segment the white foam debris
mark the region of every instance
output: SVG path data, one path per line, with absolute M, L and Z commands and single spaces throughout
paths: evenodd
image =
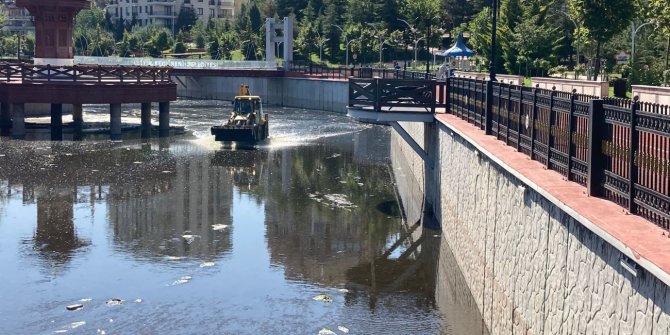
M 214 231 L 221 231 L 226 229 L 230 226 L 229 225 L 223 224 L 216 224 L 211 226 Z
M 177 285 L 179 285 L 184 284 L 189 282 L 192 278 L 191 276 L 182 276 L 181 278 L 177 280 L 172 283 L 172 286 Z
M 202 268 L 209 267 L 213 267 L 215 264 L 215 262 L 204 262 L 199 266 Z
M 79 322 L 74 322 L 70 324 L 70 327 L 73 329 L 77 328 L 86 324 L 86 321 L 77 321 Z
M 341 332 L 347 334 L 345 333 L 349 333 L 349 329 L 346 327 L 342 326 L 338 326 L 338 330 L 341 331 Z

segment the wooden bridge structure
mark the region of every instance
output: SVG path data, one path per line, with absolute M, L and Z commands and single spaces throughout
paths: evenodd
M 176 85 L 170 78 L 170 68 L 160 68 L 117 66 L 64 66 L 38 65 L 22 63 L 0 63 L 0 128 L 3 134 L 18 138 L 25 137 L 25 105 L 31 103 L 43 103 L 50 104 L 51 128 L 51 140 L 61 140 L 63 135 L 63 105 L 70 103 L 73 107 L 73 126 L 80 129 L 83 123 L 82 104 L 110 104 L 110 135 L 114 140 L 121 137 L 121 105 L 128 103 L 141 103 L 141 116 L 143 132 L 148 134 L 151 127 L 151 104 L 157 102 L 159 106 L 159 133 L 164 136 L 169 132 L 169 102 L 176 100 Z

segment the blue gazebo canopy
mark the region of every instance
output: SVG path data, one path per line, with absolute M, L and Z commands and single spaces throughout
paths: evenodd
M 441 56 L 448 57 L 470 57 L 474 55 L 473 51 L 467 47 L 463 41 L 463 37 L 462 33 L 459 33 L 456 40 L 455 44 L 449 49 L 442 53 Z

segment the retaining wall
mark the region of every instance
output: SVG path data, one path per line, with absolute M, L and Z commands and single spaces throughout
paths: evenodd
M 515 174 L 476 148 L 472 143 L 444 125 L 440 124 L 435 155 L 439 168 L 432 172 L 426 171 L 415 155 L 396 133 L 392 140 L 404 147 L 395 158 L 406 158 L 417 181 L 427 178 L 437 180 L 438 194 L 427 194 L 438 204 L 434 211 L 443 226 L 442 242 L 447 243 L 461 272 L 487 328 L 491 334 L 666 334 L 670 332 L 670 299 L 667 285 L 642 268 L 637 268 L 637 277 L 625 270 L 619 261 L 626 257 L 617 249 L 589 230 L 580 222 L 571 216 L 558 204 L 551 202 L 532 186 L 524 184 Z M 403 127 L 423 146 L 423 125 L 419 123 L 402 123 Z
M 261 96 L 266 104 L 288 107 L 322 110 L 342 113 L 346 113 L 346 106 L 348 102 L 348 82 L 342 81 L 279 77 L 270 78 L 256 77 L 226 77 L 204 76 L 200 77 L 188 76 L 176 76 L 177 88 L 177 95 L 181 98 L 232 100 L 238 93 L 240 84 L 248 84 L 252 94 Z
M 632 96 L 639 96 L 640 101 L 647 102 L 655 103 L 663 105 L 670 105 L 670 87 L 651 86 L 639 85 L 632 85 Z
M 557 91 L 570 92 L 576 89 L 576 93 L 590 95 L 600 97 L 607 97 L 609 94 L 609 82 L 598 82 L 583 80 L 576 80 L 547 77 L 531 77 L 531 87 L 537 86 L 542 89 L 552 90 L 554 86 Z

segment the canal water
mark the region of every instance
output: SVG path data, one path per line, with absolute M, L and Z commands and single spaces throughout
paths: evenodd
M 271 139 L 252 150 L 233 150 L 213 141 L 208 128 L 227 116 L 228 103 L 180 101 L 172 105 L 172 125 L 184 126 L 186 134 L 165 139 L 140 140 L 127 137 L 121 142 L 112 142 L 92 136 L 76 142 L 18 141 L 0 138 L 0 334 L 459 334 L 485 334 L 481 320 L 451 254 L 438 231 L 423 230 L 413 222 L 406 222 L 400 186 L 408 183 L 402 166 L 390 163 L 390 132 L 386 127 L 355 122 L 339 114 L 282 108 L 269 108 Z M 86 110 L 85 120 L 106 119 L 106 111 Z M 139 122 L 139 110 L 126 112 L 124 122 Z

